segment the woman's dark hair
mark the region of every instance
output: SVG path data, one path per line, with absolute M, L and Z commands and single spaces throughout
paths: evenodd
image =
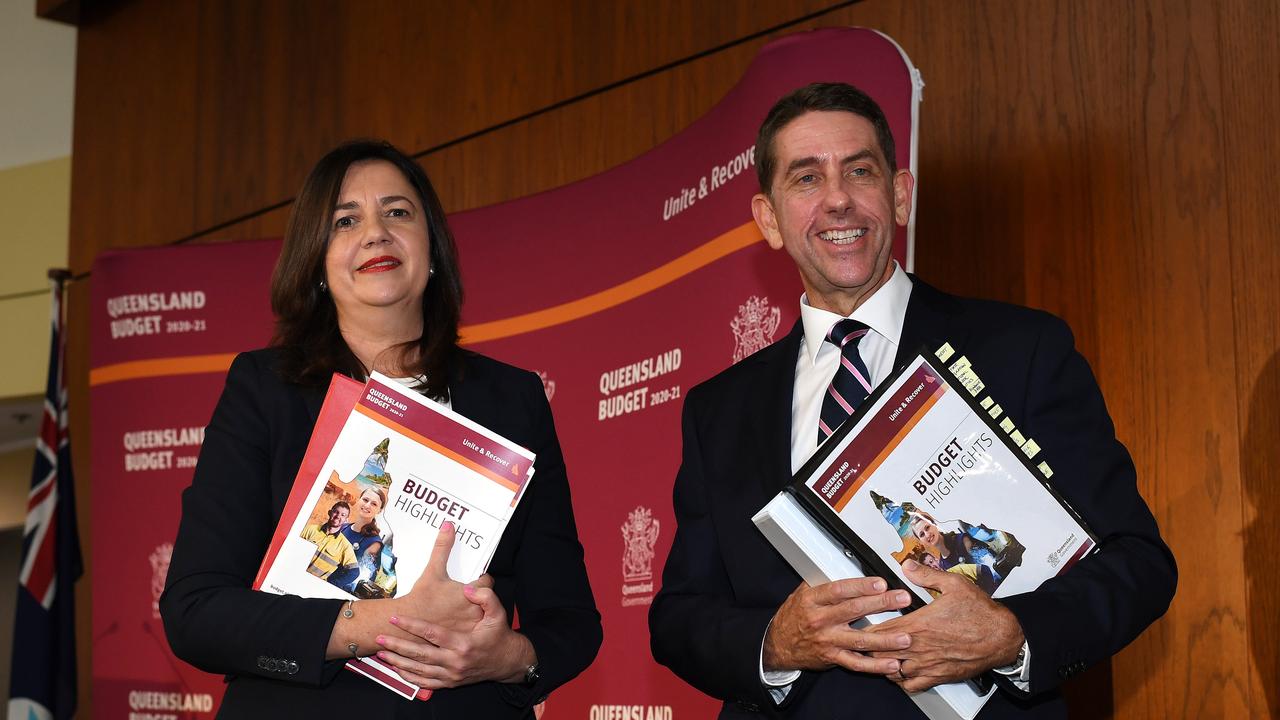
M 325 387 L 334 371 L 363 380 L 369 371 L 348 347 L 339 330 L 336 307 L 331 296 L 321 287 L 333 216 L 341 185 L 350 166 L 361 161 L 384 160 L 396 166 L 416 191 L 424 209 L 429 240 L 431 276 L 422 300 L 423 336 L 398 347 L 404 357 L 417 358 L 402 369 L 427 377 L 422 389 L 428 396 L 442 400 L 448 397 L 448 384 L 459 354 L 458 331 L 463 295 L 455 243 L 436 192 L 424 170 L 412 159 L 387 142 L 379 140 L 355 140 L 340 145 L 322 157 L 308 175 L 294 203 L 287 226 L 283 247 L 272 276 L 271 301 L 277 324 L 271 345 L 281 350 L 280 374 L 287 382 Z

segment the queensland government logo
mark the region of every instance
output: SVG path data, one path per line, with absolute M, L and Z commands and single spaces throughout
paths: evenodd
M 623 563 L 622 606 L 647 605 L 651 603 L 653 598 L 652 565 L 655 553 L 653 549 L 660 530 L 660 522 L 652 516 L 651 510 L 642 506 L 637 506 L 628 516 L 626 521 L 621 527 L 624 544 Z
M 152 600 L 152 614 L 155 619 L 160 618 L 158 603 L 164 589 L 173 549 L 173 544 L 165 542 L 157 546 L 148 557 L 152 570 L 151 584 Z
M 767 298 L 752 295 L 744 304 L 739 306 L 738 315 L 729 323 L 735 337 L 735 346 L 733 354 L 733 362 L 735 363 L 773 343 L 774 335 L 780 323 L 780 309 L 769 305 Z
M 541 380 L 546 398 L 550 402 L 555 394 L 556 390 L 556 382 L 550 379 L 546 371 L 538 371 L 536 373 Z

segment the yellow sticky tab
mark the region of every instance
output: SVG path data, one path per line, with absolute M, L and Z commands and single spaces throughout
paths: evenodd
M 1050 467 L 1046 462 L 1042 462 L 1038 464 L 1038 468 L 1042 473 L 1046 479 L 1053 477 L 1053 472 Z
M 1007 433 L 1013 432 L 1015 428 L 1015 424 L 1013 422 L 1009 417 L 1006 417 L 1000 422 L 999 427 Z
M 955 352 L 949 343 L 944 343 L 935 353 L 936 357 L 942 362 L 946 362 Z
M 1038 454 L 1040 447 L 1033 439 L 1027 438 L 1025 442 L 1021 447 L 1022 450 L 1029 459 L 1033 458 Z
M 989 396 L 984 398 L 980 402 L 980 406 L 984 409 L 990 409 L 995 401 Z
M 965 356 L 960 356 L 950 367 L 951 372 L 959 377 L 962 373 L 970 367 L 970 363 Z
M 990 408 L 988 412 L 989 416 L 993 419 L 998 419 L 1002 412 L 1002 407 L 997 404 Z
M 1025 437 L 1016 429 L 1011 432 L 1010 436 L 1012 440 L 1017 446 L 1021 447 L 1026 441 Z

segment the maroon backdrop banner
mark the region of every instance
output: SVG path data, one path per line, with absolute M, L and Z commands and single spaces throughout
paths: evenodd
M 915 121 L 922 87 L 918 73 L 893 41 L 874 31 L 850 28 L 813 31 L 786 37 L 763 48 L 736 87 L 704 117 L 659 147 L 618 168 L 554 191 L 451 216 L 467 290 L 463 338 L 468 347 L 541 374 L 568 465 L 577 521 L 606 638 L 594 666 L 548 699 L 545 718 L 674 718 L 711 716 L 718 704 L 655 664 L 649 652 L 647 614 L 675 530 L 669 494 L 679 461 L 681 397 L 689 388 L 786 333 L 798 315 L 799 281 L 790 259 L 766 247 L 751 219 L 749 200 L 756 191 L 753 138 L 768 107 L 789 90 L 813 81 L 845 81 L 862 87 L 882 105 L 895 134 L 898 166 L 916 169 Z M 103 253 L 93 267 L 91 350 L 93 606 L 94 717 L 212 718 L 223 690 L 222 678 L 198 671 L 171 656 L 156 608 L 179 519 L 180 493 L 188 484 L 206 425 L 234 353 L 264 345 L 272 334 L 267 285 L 280 242 L 270 240 Z M 911 226 L 896 237 L 895 258 L 911 268 Z

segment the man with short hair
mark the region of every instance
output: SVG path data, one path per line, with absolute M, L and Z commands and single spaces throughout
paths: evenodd
M 323 579 L 328 579 L 333 572 L 340 568 L 348 569 L 355 568 L 358 563 L 354 550 L 350 542 L 341 531 L 350 513 L 350 505 L 344 501 L 338 501 L 333 504 L 328 512 L 327 522 L 306 526 L 301 534 L 303 538 L 316 545 L 317 549 L 307 569 L 309 573 Z
M 1177 584 L 1175 563 L 1137 489 L 1133 463 L 1115 435 L 1097 384 L 1062 320 L 1031 309 L 946 295 L 904 272 L 890 257 L 895 228 L 908 222 L 915 182 L 909 170 L 897 168 L 892 134 L 881 110 L 867 95 L 848 85 L 828 83 L 804 87 L 779 100 L 762 124 L 756 150 L 761 192 L 752 199 L 752 213 L 769 246 L 790 255 L 802 279 L 801 319 L 787 336 L 688 392 L 684 407 L 682 464 L 674 485 L 677 533 L 649 617 L 654 657 L 699 689 L 725 701 L 720 717 L 918 717 L 919 712 L 906 694 L 996 670 L 1001 686 L 979 717 L 1062 717 L 1066 711 L 1056 689 L 1064 679 L 1118 651 L 1165 611 Z M 924 344 L 944 338 L 962 348 L 1012 418 L 1041 445 L 1058 489 L 1099 536 L 1101 550 L 1035 591 L 994 600 L 965 578 L 907 561 L 907 577 L 940 593 L 930 606 L 864 631 L 848 625 L 865 615 L 906 607 L 909 597 L 878 578 L 849 579 L 808 587 L 755 528 L 749 518 L 782 488 L 833 428 L 824 404 L 839 366 L 846 365 L 867 393 Z M 853 360 L 836 345 L 857 336 Z

